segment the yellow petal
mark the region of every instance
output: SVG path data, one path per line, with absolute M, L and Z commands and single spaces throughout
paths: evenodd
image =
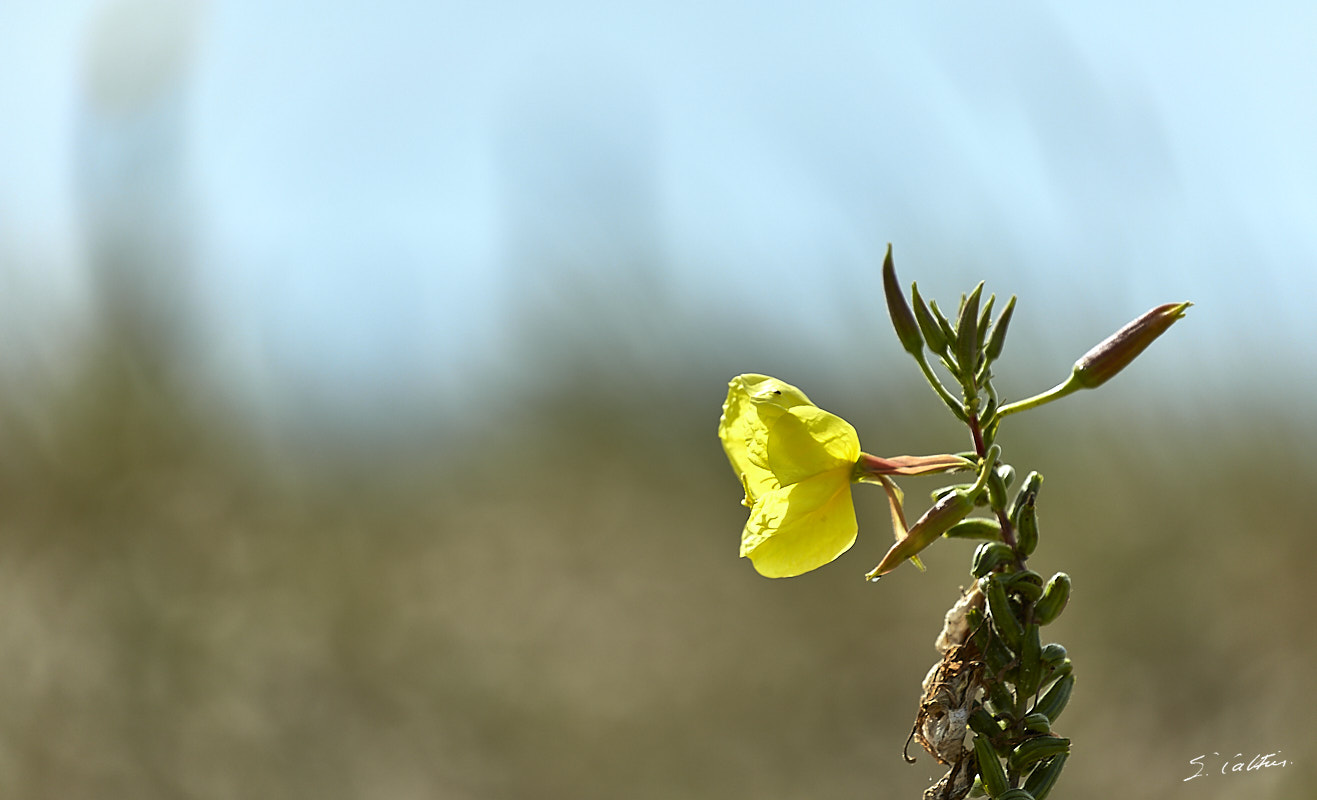
M 771 377 L 755 374 L 744 374 L 730 380 L 719 426 L 719 436 L 734 471 L 744 484 L 748 500 L 753 503 L 760 496 L 780 486 L 767 465 L 768 459 L 767 448 L 769 428 L 789 409 L 798 406 L 812 406 L 807 397 L 797 388 Z
M 769 427 L 766 452 L 768 457 L 766 465 L 781 486 L 787 486 L 820 473 L 844 467 L 849 471 L 860 457 L 860 446 L 857 433 L 849 423 L 837 416 L 811 405 L 800 405 L 789 409 Z
M 858 529 L 850 491 L 850 466 L 823 473 L 765 494 L 756 501 L 743 533 L 740 555 L 750 558 L 756 570 L 766 577 L 791 577 L 810 571 L 833 561 L 853 545 Z

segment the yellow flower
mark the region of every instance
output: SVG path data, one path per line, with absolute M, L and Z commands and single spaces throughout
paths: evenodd
M 888 497 L 896 540 L 900 543 L 908 536 L 900 490 L 887 475 L 914 475 L 973 467 L 973 463 L 954 455 L 878 457 L 862 452 L 856 430 L 846 421 L 813 405 L 801 390 L 767 375 L 739 375 L 730 382 L 718 433 L 733 469 L 742 483 L 751 513 L 742 535 L 740 555 L 750 558 L 758 573 L 768 577 L 792 577 L 834 561 L 855 543 L 858 528 L 851 495 L 852 482 L 870 482 L 882 485 Z M 914 541 L 897 550 L 894 565 L 907 558 L 922 568 L 916 555 L 929 542 L 922 540 L 916 548 Z
M 740 553 L 751 560 L 758 573 L 770 577 L 796 576 L 831 562 L 853 545 L 858 529 L 851 496 L 852 473 L 861 454 L 858 436 L 850 423 L 813 405 L 801 391 L 775 378 L 752 374 L 737 376 L 730 383 L 718 432 L 733 468 L 742 481 L 751 514 L 743 532 Z

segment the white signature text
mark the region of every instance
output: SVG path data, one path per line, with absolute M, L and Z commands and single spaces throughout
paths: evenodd
M 1245 760 L 1242 753 L 1237 753 L 1231 758 L 1222 759 L 1219 768 L 1220 774 L 1252 772 L 1273 767 L 1284 767 L 1293 762 L 1283 759 L 1277 759 L 1280 750 L 1272 753 L 1254 755 L 1251 759 Z M 1216 757 L 1220 757 L 1220 753 L 1214 752 L 1209 756 L 1205 754 L 1189 760 L 1189 764 L 1196 766 L 1196 772 L 1183 780 L 1185 782 L 1202 777 L 1208 777 L 1216 772 Z

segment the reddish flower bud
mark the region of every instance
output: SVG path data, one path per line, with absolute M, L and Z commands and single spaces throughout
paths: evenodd
M 1089 351 L 1074 364 L 1073 380 L 1080 388 L 1095 388 L 1103 384 L 1130 363 L 1147 347 L 1176 321 L 1182 317 L 1191 302 L 1164 304 L 1149 311 L 1125 326 Z
M 893 570 L 905 560 L 914 557 L 954 525 L 964 519 L 975 507 L 973 493 L 963 490 L 955 490 L 946 494 L 911 527 L 907 535 L 891 547 L 878 566 L 865 576 L 869 580 L 873 580 Z

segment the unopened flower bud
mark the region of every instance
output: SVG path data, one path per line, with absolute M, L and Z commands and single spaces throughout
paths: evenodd
M 1181 318 L 1192 302 L 1164 304 L 1153 309 L 1131 322 L 1089 351 L 1076 362 L 1068 379 L 1044 393 L 1005 405 L 998 410 L 998 418 L 1041 406 L 1083 389 L 1095 388 L 1103 384 L 1125 367 L 1176 321 Z
M 1009 324 L 1014 310 L 1016 299 L 1014 294 L 1006 305 L 994 326 L 988 340 L 985 351 L 985 357 L 990 361 L 995 361 L 1001 354 Z
M 1095 388 L 1103 384 L 1130 363 L 1147 347 L 1176 321 L 1182 317 L 1191 302 L 1164 304 L 1149 311 L 1125 326 L 1089 351 L 1074 364 L 1073 381 L 1083 388 Z
M 965 301 L 961 307 L 957 325 L 957 338 L 955 346 L 955 356 L 964 380 L 971 380 L 977 367 L 979 353 L 978 318 L 980 297 L 984 284 L 980 282 Z
M 917 321 L 900 288 L 894 268 L 891 245 L 889 243 L 883 265 L 883 278 L 886 300 L 893 325 L 904 349 L 909 353 L 917 355 L 921 353 L 923 348 L 923 339 Z
M 975 494 L 964 490 L 956 490 L 946 494 L 911 527 L 907 536 L 896 543 L 887 553 L 877 567 L 865 577 L 870 580 L 874 580 L 899 566 L 903 561 L 916 555 L 953 526 L 965 518 L 974 508 Z
M 916 319 L 929 349 L 938 355 L 945 355 L 947 347 L 947 335 L 924 301 L 919 292 L 917 284 L 912 284 L 912 298 Z
M 984 456 L 978 480 L 969 488 L 956 488 L 942 495 L 907 532 L 888 551 L 878 566 L 865 576 L 867 580 L 875 580 L 894 569 L 904 560 L 911 559 L 971 513 L 975 507 L 977 498 L 984 492 L 989 474 L 1000 455 L 1000 447 L 994 443 Z

